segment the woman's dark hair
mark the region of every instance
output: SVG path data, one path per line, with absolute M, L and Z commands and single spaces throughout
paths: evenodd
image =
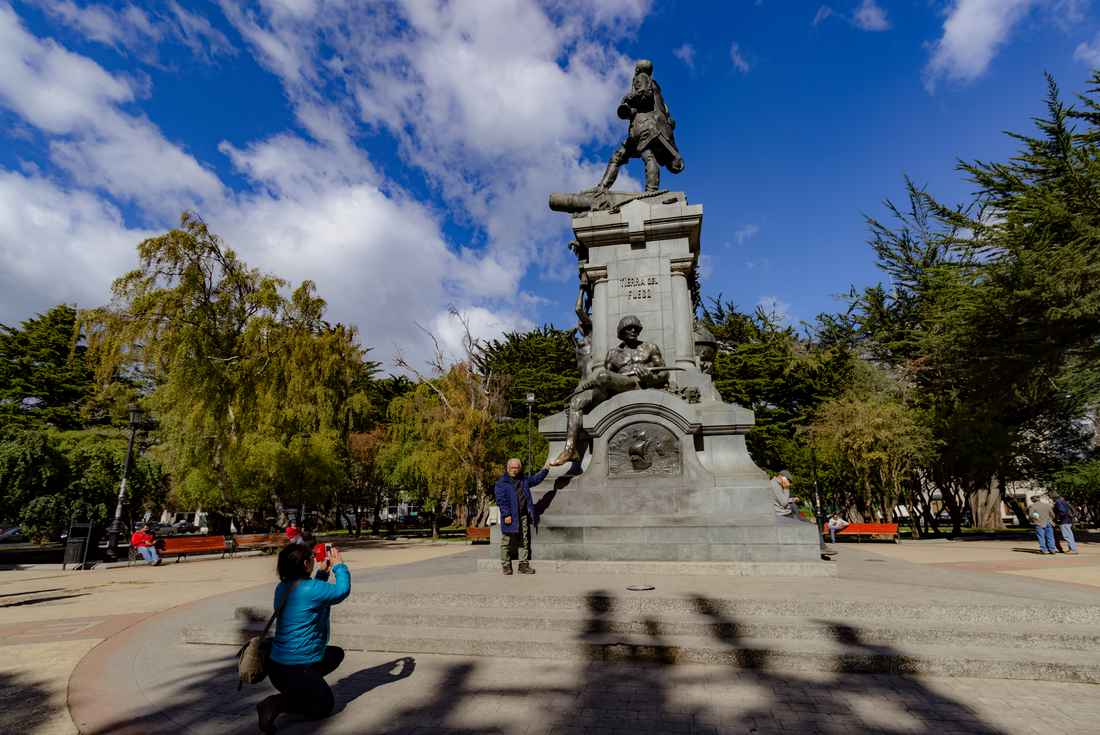
M 277 574 L 282 581 L 291 582 L 308 574 L 307 564 L 313 552 L 310 547 L 300 544 L 290 544 L 283 547 L 279 555 L 277 563 Z

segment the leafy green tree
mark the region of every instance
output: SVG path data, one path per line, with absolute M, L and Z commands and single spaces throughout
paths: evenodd
M 723 303 L 718 296 L 703 312 L 701 322 L 715 337 L 719 345 L 713 376 L 717 388 L 725 401 L 753 409 L 757 422 L 746 438 L 750 453 L 757 464 L 775 472 L 788 467 L 796 476 L 796 490 L 805 491 L 810 481 L 809 447 L 798 435 L 798 430 L 808 425 L 813 411 L 824 401 L 842 395 L 853 379 L 853 357 L 845 345 L 825 343 L 798 335 L 794 328 L 781 325 L 776 318 L 759 308 L 752 314 L 741 313 L 732 302 Z
M 1038 136 L 1011 134 L 1022 144 L 1019 154 L 1005 163 L 960 163 L 959 168 L 978 189 L 972 205 L 946 208 L 907 179 L 908 209 L 886 204 L 898 224 L 892 228 L 867 218 L 880 267 L 891 276 L 889 290 L 879 285 L 854 296 L 850 311 L 827 320 L 824 331 L 894 370 L 907 388 L 906 403 L 922 410 L 943 449 L 936 464 L 923 473 L 938 487 L 958 532 L 967 505 L 972 509 L 976 526 L 1001 527 L 999 501 L 1012 502 L 1003 492 L 1010 480 L 1050 483 L 1058 468 L 1081 457 L 1088 443 L 1080 422 L 1096 406 L 1100 384 L 1096 360 L 1100 334 L 1100 254 L 1096 250 L 1100 212 L 1095 205 L 1100 187 L 1096 102 L 1084 96 L 1084 113 L 1061 104 L 1057 88 L 1050 79 L 1046 117 L 1036 119 Z M 1073 119 L 1084 119 L 1090 126 L 1083 133 L 1074 131 Z
M 817 410 L 815 420 L 810 430 L 819 445 L 846 464 L 858 481 L 848 496 L 847 514 L 856 522 L 865 519 L 891 522 L 894 508 L 900 504 L 907 505 L 911 517 L 915 517 L 916 509 L 906 496 L 914 471 L 933 458 L 935 449 L 932 433 L 911 410 L 881 394 L 862 401 L 848 397 L 823 403 Z
M 420 381 L 415 390 L 393 402 L 391 430 L 396 441 L 406 454 L 404 475 L 391 473 L 395 482 L 433 507 L 441 503 L 453 504 L 458 512 L 457 522 L 462 523 L 469 498 L 473 498 L 479 509 L 473 525 L 484 524 L 490 500 L 485 489 L 503 463 L 499 431 L 500 419 L 508 409 L 507 398 L 511 376 L 479 369 L 477 362 L 481 344 L 470 334 L 467 320 L 452 308 L 451 317 L 459 320 L 464 327 L 463 356 L 447 362 L 438 346 L 429 364 L 436 378 L 427 379 L 399 353 L 396 363 L 416 375 Z M 438 515 L 433 513 L 433 538 L 438 538 Z
M 85 346 L 79 343 L 75 309 L 62 303 L 36 318 L 22 322 L 21 329 L 0 325 L 0 425 L 53 426 L 63 431 L 82 427 L 82 405 L 95 391 L 93 376 L 85 361 Z
M 126 437 L 116 430 L 60 432 L 10 427 L 0 434 L 0 511 L 4 517 L 18 519 L 29 537 L 38 541 L 46 540 L 73 521 L 102 524 L 113 518 L 126 451 Z M 124 517 L 131 521 L 143 511 L 159 507 L 163 502 L 167 487 L 167 476 L 156 457 L 139 451 L 132 457 L 123 509 Z
M 501 340 L 491 340 L 481 345 L 475 357 L 476 365 L 482 374 L 507 376 L 510 381 L 508 396 L 508 421 L 503 421 L 498 428 L 502 455 L 520 458 L 527 463 L 528 411 L 526 396 L 528 392 L 536 394 L 532 409 L 531 457 L 544 457 L 548 451 L 548 442 L 537 432 L 538 420 L 564 410 L 563 399 L 572 393 L 580 379 L 576 364 L 576 347 L 575 330 L 561 330 L 549 325 L 524 333 L 509 333 Z
M 322 494 L 347 478 L 334 471 L 352 418 L 369 408 L 364 391 L 375 365 L 365 360 L 354 328 L 327 325 L 322 319 L 325 303 L 306 280 L 288 297 L 282 293 L 287 281 L 248 267 L 192 212 L 183 213 L 180 228 L 142 242 L 138 247 L 140 267 L 113 283 L 113 304 L 87 312 L 89 355 L 101 386 L 108 386 L 117 376 L 141 375 L 155 387 L 146 404 L 159 416 L 165 457 L 176 478 L 180 496 L 211 511 L 233 515 L 239 527 L 263 527 L 262 507 L 276 505 L 280 490 L 269 471 L 266 486 L 249 470 L 267 459 L 284 466 L 296 437 L 306 430 L 322 439 L 313 459 L 320 468 L 312 486 Z

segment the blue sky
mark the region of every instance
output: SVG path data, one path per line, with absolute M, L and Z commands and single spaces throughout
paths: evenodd
M 375 358 L 390 364 L 396 345 L 416 361 L 431 347 L 417 323 L 457 349 L 460 327 L 446 317 L 449 303 L 466 313 L 481 338 L 545 323 L 571 327 L 576 281 L 567 216 L 547 210 L 550 193 L 594 187 L 626 127 L 614 114 L 638 58 L 650 58 L 674 119 L 686 170 L 661 182 L 703 206 L 703 291 L 751 310 L 761 303 L 794 321 L 841 308 L 832 296 L 879 281 L 862 216 L 885 217 L 882 199 L 904 199 L 904 173 L 946 203 L 967 201 L 971 188 L 954 170 L 956 159 L 1006 160 L 1016 147 L 1002 131 L 1031 132 L 1030 118 L 1044 113 L 1045 71 L 1056 77 L 1066 99 L 1085 90 L 1090 68 L 1100 67 L 1100 14 L 1088 0 L 730 0 L 719 2 L 660 0 L 453 0 L 449 2 L 283 0 L 143 3 L 41 0 L 0 5 L 0 322 L 12 325 L 63 301 L 90 308 L 108 301 L 110 281 L 136 265 L 135 245 L 176 225 L 182 209 L 195 209 L 249 264 L 293 281 L 314 280 L 329 304 L 328 320 L 358 325 Z M 625 167 L 615 188 L 637 188 L 644 174 L 637 160 Z

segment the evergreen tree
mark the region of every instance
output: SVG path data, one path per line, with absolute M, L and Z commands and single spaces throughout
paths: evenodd
M 85 361 L 85 346 L 79 343 L 75 309 L 62 303 L 36 318 L 22 322 L 21 329 L 0 325 L 0 425 L 51 426 L 64 430 L 80 428 L 82 424 L 82 405 L 94 392 L 93 376 Z
M 809 448 L 797 432 L 808 425 L 813 412 L 822 401 L 842 395 L 853 378 L 853 358 L 846 346 L 839 344 L 828 345 L 818 340 L 799 336 L 793 327 L 783 326 L 775 317 L 759 308 L 752 314 L 743 313 L 731 302 L 721 303 L 720 296 L 711 300 L 711 307 L 704 307 L 701 322 L 715 337 L 719 345 L 713 376 L 717 388 L 725 401 L 754 410 L 756 422 L 746 439 L 753 461 L 775 473 L 787 467 L 796 475 L 796 490 L 807 489 L 811 474 Z

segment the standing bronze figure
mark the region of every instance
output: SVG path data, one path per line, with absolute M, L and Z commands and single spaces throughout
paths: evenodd
M 684 168 L 684 162 L 677 150 L 673 133 L 675 124 L 663 99 L 660 87 L 652 77 L 652 63 L 647 60 L 642 60 L 637 63 L 631 91 L 624 96 L 617 112 L 620 119 L 630 119 L 628 138 L 612 155 L 603 178 L 596 188 L 597 192 L 606 193 L 616 179 L 621 165 L 632 158 L 641 158 L 645 165 L 646 192 L 659 191 L 660 166 L 665 166 L 672 174 L 679 174 Z

